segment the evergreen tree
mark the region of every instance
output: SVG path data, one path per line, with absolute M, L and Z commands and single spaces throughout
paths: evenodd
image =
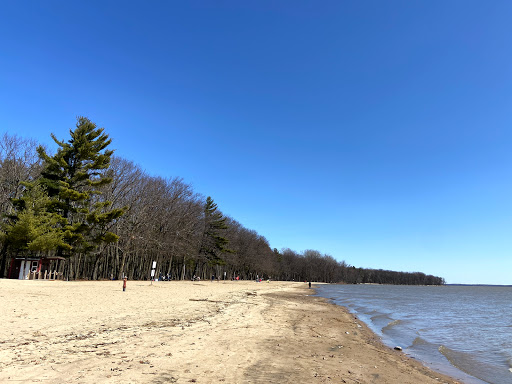
M 39 184 L 31 186 L 27 185 L 23 196 L 19 199 L 13 200 L 13 204 L 15 208 L 15 213 L 9 217 L 9 221 L 3 225 L 2 239 L 9 248 L 16 253 L 26 254 L 31 253 L 37 253 L 53 251 L 60 247 L 65 249 L 70 247 L 63 240 L 62 224 L 64 219 L 60 215 L 46 211 L 49 201 L 48 196 Z
M 113 150 L 106 150 L 111 141 L 103 128 L 97 128 L 95 124 L 85 117 L 78 117 L 75 130 L 70 130 L 71 139 L 66 142 L 60 141 L 52 134 L 53 139 L 59 147 L 55 155 L 49 156 L 41 145 L 37 150 L 45 165 L 41 174 L 40 182 L 47 190 L 50 200 L 48 207 L 49 212 L 59 214 L 65 221 L 63 228 L 63 238 L 68 247 L 59 247 L 59 254 L 64 255 L 82 252 L 86 253 L 92 251 L 101 243 L 114 242 L 118 240 L 118 236 L 108 230 L 108 226 L 124 213 L 125 209 L 110 209 L 112 202 L 102 200 L 98 188 L 112 182 L 112 178 L 106 177 L 105 172 L 108 169 Z
M 208 196 L 204 207 L 204 227 L 200 251 L 200 255 L 204 256 L 211 264 L 216 265 L 225 264 L 221 256 L 224 253 L 233 253 L 233 251 L 227 248 L 229 240 L 221 235 L 222 231 L 228 228 L 226 224 L 226 218 L 217 209 L 217 205 L 210 196 Z

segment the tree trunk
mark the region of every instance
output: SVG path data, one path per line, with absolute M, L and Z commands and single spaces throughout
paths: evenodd
M 118 279 L 121 280 L 125 274 L 124 272 L 126 257 L 126 252 L 124 251 L 123 250 L 122 255 L 121 263 L 118 275 Z
M 185 276 L 186 263 L 185 265 L 186 259 L 184 255 L 183 260 L 183 267 L 181 276 L 181 280 L 184 280 Z
M 7 244 L 5 241 L 2 246 L 1 253 L 1 257 L 0 274 L 0 278 L 3 278 L 4 276 L 4 272 L 6 267 L 7 255 Z
M 99 256 L 97 256 L 97 257 L 94 264 L 93 272 L 91 278 L 91 280 L 97 280 L 98 270 L 100 262 L 102 258 Z
M 167 271 L 167 275 L 165 276 L 168 276 L 170 274 L 172 266 L 173 257 L 172 253 L 171 255 L 169 265 Z

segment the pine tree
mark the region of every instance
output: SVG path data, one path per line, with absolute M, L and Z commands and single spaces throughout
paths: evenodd
M 41 174 L 40 182 L 47 190 L 50 200 L 47 211 L 59 214 L 65 221 L 63 228 L 63 238 L 68 247 L 59 247 L 59 254 L 68 255 L 81 252 L 86 253 L 95 249 L 99 244 L 118 241 L 118 236 L 108 230 L 108 226 L 124 213 L 125 209 L 110 209 L 112 202 L 102 200 L 98 188 L 112 182 L 112 178 L 106 177 L 104 172 L 108 169 L 113 151 L 106 149 L 112 141 L 102 128 L 97 128 L 95 124 L 85 117 L 77 117 L 76 129 L 70 131 L 71 138 L 68 142 L 60 141 L 52 134 L 53 139 L 59 147 L 55 155 L 49 156 L 42 146 L 38 148 L 38 152 L 45 165 Z
M 12 251 L 22 254 L 48 252 L 56 250 L 60 247 L 65 249 L 70 247 L 63 240 L 63 234 L 62 229 L 63 219 L 60 215 L 46 211 L 49 200 L 48 196 L 40 185 L 36 183 L 33 185 L 25 185 L 25 191 L 22 197 L 12 201 L 16 211 L 9 217 L 9 221 L 3 225 L 3 240 Z
M 233 253 L 233 251 L 227 248 L 229 240 L 219 234 L 221 231 L 227 229 L 226 220 L 218 210 L 217 205 L 210 196 L 208 196 L 204 207 L 204 227 L 202 240 L 200 250 L 200 255 L 204 256 L 211 264 L 216 265 L 225 264 L 221 256 L 223 253 Z

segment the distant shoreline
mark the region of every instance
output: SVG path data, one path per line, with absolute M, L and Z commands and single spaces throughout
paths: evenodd
M 512 287 L 512 285 L 508 285 L 492 284 L 444 284 L 447 286 L 469 286 L 488 287 Z

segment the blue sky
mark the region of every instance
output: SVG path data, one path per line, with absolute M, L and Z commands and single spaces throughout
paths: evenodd
M 0 129 L 51 145 L 50 132 L 65 140 L 78 115 L 85 115 L 107 130 L 118 155 L 133 161 L 153 175 L 183 177 L 198 193 L 212 196 L 223 212 L 266 237 L 273 248 L 316 249 L 355 266 L 424 272 L 445 277 L 449 283 L 481 283 L 512 284 L 512 43 L 512 3 L 508 1 L 293 1 L 136 1 L 2 1 L 0 5 Z

